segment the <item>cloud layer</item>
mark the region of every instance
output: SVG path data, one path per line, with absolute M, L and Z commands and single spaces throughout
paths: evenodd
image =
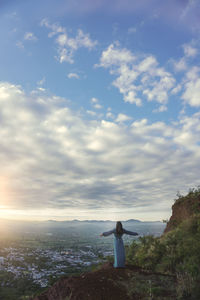
M 190 117 L 184 116 L 175 124 L 168 125 L 163 122 L 149 123 L 147 119 L 131 120 L 128 116 L 121 114 L 115 117 L 115 121 L 108 121 L 105 117 L 100 120 L 86 120 L 83 113 L 71 111 L 68 100 L 36 91 L 26 94 L 21 87 L 7 82 L 0 82 L 0 134 L 1 144 L 0 153 L 1 169 L 0 174 L 4 197 L 1 201 L 1 205 L 11 209 L 69 209 L 90 211 L 124 209 L 139 211 L 159 211 L 161 217 L 171 205 L 171 201 L 178 190 L 185 192 L 188 188 L 199 184 L 200 146 L 200 112 Z M 125 125 L 128 120 L 130 125 Z

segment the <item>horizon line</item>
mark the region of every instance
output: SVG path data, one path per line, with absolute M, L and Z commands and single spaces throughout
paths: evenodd
M 133 219 L 119 220 L 101 219 L 82 219 L 84 220 L 76 219 L 64 220 L 48 219 L 40 220 L 32 219 L 34 220 L 23 219 L 5 218 L 0 218 L 0 221 L 11 221 L 28 222 L 62 222 L 90 222 L 94 221 L 99 222 L 118 222 L 116 221 L 125 222 L 129 221 L 146 222 L 158 222 L 165 223 L 161 220 L 147 220 Z

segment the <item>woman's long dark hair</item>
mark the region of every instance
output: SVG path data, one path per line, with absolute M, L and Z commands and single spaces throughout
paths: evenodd
M 123 234 L 123 227 L 121 222 L 119 221 L 117 222 L 116 223 L 116 233 L 120 235 Z

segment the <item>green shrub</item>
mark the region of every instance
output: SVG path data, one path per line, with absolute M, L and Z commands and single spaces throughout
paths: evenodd
M 133 242 L 130 246 L 127 253 L 127 259 L 130 264 L 138 265 L 143 268 L 157 272 L 160 272 L 168 274 L 175 274 L 177 278 L 177 295 L 178 299 L 200 299 L 200 267 L 200 214 L 196 214 L 183 222 L 175 229 L 171 231 L 159 238 L 151 236 L 144 236 L 139 239 L 139 243 Z

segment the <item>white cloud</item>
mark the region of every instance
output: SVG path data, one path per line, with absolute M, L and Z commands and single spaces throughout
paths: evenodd
M 111 44 L 107 49 L 103 51 L 100 60 L 98 67 L 109 68 L 110 74 L 116 76 L 116 78 L 113 82 L 113 85 L 118 88 L 120 92 L 123 96 L 125 102 L 134 103 L 138 106 L 141 106 L 142 104 L 141 94 L 145 95 L 148 101 L 156 101 L 162 104 L 166 104 L 168 100 L 168 95 L 170 91 L 175 85 L 175 79 L 171 73 L 167 72 L 164 68 L 160 67 L 155 57 L 151 55 L 145 57 L 145 58 L 140 55 L 135 55 L 131 52 L 125 48 L 121 49 L 118 44 Z
M 93 97 L 93 99 L 92 97 L 90 101 L 93 107 L 93 108 L 98 109 L 102 109 L 103 108 L 101 104 L 99 104 L 99 100 L 97 98 Z
M 160 107 L 152 111 L 155 112 L 162 112 L 167 111 L 167 107 L 165 105 L 161 105 Z
M 119 113 L 115 121 L 119 123 L 124 123 L 122 122 L 128 121 L 132 119 L 131 117 L 125 114 L 120 113 L 120 115 Z
M 124 97 L 124 101 L 127 102 L 131 103 L 131 104 L 135 103 L 137 107 L 138 106 L 141 106 L 142 104 L 142 102 L 140 98 L 137 98 L 136 93 L 133 89 L 132 91 L 129 91 Z
M 115 209 L 125 213 L 127 206 L 133 215 L 137 215 L 137 211 L 144 212 L 148 207 L 149 215 L 154 215 L 155 208 L 159 210 L 161 220 L 167 209 L 170 215 L 171 202 L 177 191 L 186 192 L 188 188 L 199 184 L 200 144 L 200 113 L 195 114 L 189 117 L 184 116 L 177 123 L 167 124 L 160 122 L 149 123 L 147 119 L 136 120 L 130 125 L 125 126 L 119 122 L 128 119 L 126 115 L 117 115 L 118 122 L 93 119 L 89 121 L 82 113 L 72 111 L 68 106 L 68 100 L 44 93 L 35 92 L 30 94 L 25 93 L 21 87 L 5 82 L 0 82 L 0 138 L 1 142 L 0 155 L 1 166 L 0 175 L 7 183 L 1 205 L 8 208 L 27 211 L 43 209 L 48 210 L 55 209 L 62 214 L 71 212 L 79 216 L 80 211 L 86 212 L 92 218 L 92 212 L 105 211 Z M 95 113 L 91 114 L 95 117 Z
M 109 120 L 110 117 L 110 119 L 114 119 L 114 114 L 110 111 L 109 110 L 106 114 L 106 116 Z
M 107 68 L 124 65 L 132 62 L 136 59 L 135 58 L 130 51 L 125 48 L 122 49 L 118 48 L 118 43 L 114 43 L 116 44 L 111 44 L 104 52 L 103 50 L 100 60 L 100 64 L 96 66 L 100 66 L 106 68 Z
M 184 91 L 182 95 L 182 99 L 191 106 L 195 107 L 199 107 L 200 105 L 200 68 L 195 66 L 196 67 L 192 67 L 186 74 L 186 78 L 184 86 Z
M 47 19 L 43 19 L 41 22 L 41 26 L 45 26 L 47 28 L 51 30 L 51 32 L 47 35 L 51 38 L 55 36 L 57 36 L 55 40 L 57 47 L 58 59 L 60 63 L 65 62 L 72 64 L 74 63 L 74 55 L 76 51 L 80 48 L 86 48 L 89 50 L 93 49 L 97 44 L 97 41 L 93 41 L 90 37 L 89 34 L 85 33 L 80 29 L 79 28 L 75 37 L 70 37 L 68 33 L 67 32 L 66 28 L 62 27 L 58 24 L 55 23 L 51 25 Z
M 42 92 L 45 92 L 47 90 L 45 88 L 39 87 L 37 89 Z
M 192 67 L 191 67 L 186 74 L 186 80 L 193 80 L 191 81 L 195 80 L 194 81 L 198 79 L 199 78 L 200 68 L 200 67 L 196 66 Z
M 102 104 L 101 106 L 98 102 L 97 104 L 94 104 L 93 107 L 97 109 L 102 109 Z
M 191 117 L 186 116 L 182 116 L 181 121 L 180 119 L 181 128 L 176 130 L 174 134 L 174 138 L 175 142 L 181 146 L 186 148 L 191 151 L 193 151 L 199 158 L 199 155 L 197 151 L 199 151 L 200 143 L 199 139 L 200 133 L 200 112 L 196 113 Z
M 175 71 L 182 71 L 186 70 L 188 66 L 187 67 L 187 63 L 185 57 L 182 57 L 180 60 L 176 61 L 174 61 L 174 65 Z
M 33 34 L 35 33 L 30 32 L 26 32 L 24 35 L 23 40 L 20 41 L 19 39 L 16 43 L 16 46 L 20 49 L 25 49 L 24 45 L 24 41 L 31 41 L 35 42 L 37 41 L 37 37 Z M 27 54 L 30 55 L 30 54 L 31 53 Z
M 98 103 L 99 100 L 97 98 L 93 97 L 91 99 L 91 103 Z
M 37 83 L 39 86 L 43 86 L 45 84 L 46 78 L 44 76 L 42 79 L 37 82 Z
M 199 42 L 192 40 L 191 42 L 183 45 L 182 47 L 184 52 L 184 56 L 177 61 L 173 61 L 172 60 L 175 71 L 182 71 L 182 77 L 180 81 L 181 82 L 177 84 L 177 86 L 172 89 L 171 94 L 174 95 L 182 91 L 181 99 L 185 101 L 184 102 L 183 105 L 188 104 L 193 107 L 199 107 L 200 105 L 200 78 L 199 80 L 200 72 L 200 68 L 196 57 L 199 53 L 199 51 L 197 47 L 194 46 Z M 181 113 L 185 111 L 185 107 L 184 107 Z
M 179 84 L 173 88 L 171 92 L 171 94 L 176 94 L 180 92 L 182 88 L 182 86 L 183 85 Z
M 16 46 L 21 49 L 24 49 L 24 46 L 22 42 L 21 41 L 17 41 Z
M 191 61 L 197 56 L 199 52 L 197 48 L 193 45 L 197 44 L 197 41 L 193 40 L 191 42 L 183 45 L 182 46 L 184 52 L 184 56 L 182 57 L 178 60 L 177 61 L 173 60 L 172 60 L 174 67 L 175 71 L 187 71 L 190 67 Z
M 169 74 L 171 73 L 165 72 L 163 71 L 161 76 L 160 74 L 160 80 L 157 80 L 150 82 L 150 88 L 145 89 L 143 90 L 143 94 L 146 95 L 148 100 L 150 101 L 155 100 L 160 103 L 164 104 L 167 103 L 168 99 L 168 92 L 173 88 L 175 84 L 175 79 Z
M 189 44 L 184 44 L 183 47 L 185 56 L 190 57 L 195 57 L 198 53 L 198 49 L 194 47 Z
M 151 71 L 155 70 L 153 69 L 157 67 L 158 63 L 155 57 L 153 56 L 149 56 L 147 57 L 143 60 L 142 60 L 138 66 L 138 69 L 139 73 L 148 72 L 150 69 L 150 71 L 153 70 Z
M 86 113 L 92 116 L 96 116 L 98 114 L 96 112 L 89 110 L 85 111 L 88 112 Z
M 66 76 L 70 79 L 74 78 L 75 79 L 79 79 L 80 78 L 78 74 L 76 73 L 70 73 Z
M 45 26 L 46 28 L 51 29 L 51 31 L 48 35 L 48 37 L 52 37 L 57 34 L 64 33 L 66 32 L 66 29 L 58 24 L 56 23 L 50 24 L 48 20 L 49 19 L 44 18 L 40 23 L 41 26 Z
M 30 32 L 26 32 L 24 36 L 24 40 L 35 41 L 37 41 L 37 37 L 33 34 L 35 33 Z

